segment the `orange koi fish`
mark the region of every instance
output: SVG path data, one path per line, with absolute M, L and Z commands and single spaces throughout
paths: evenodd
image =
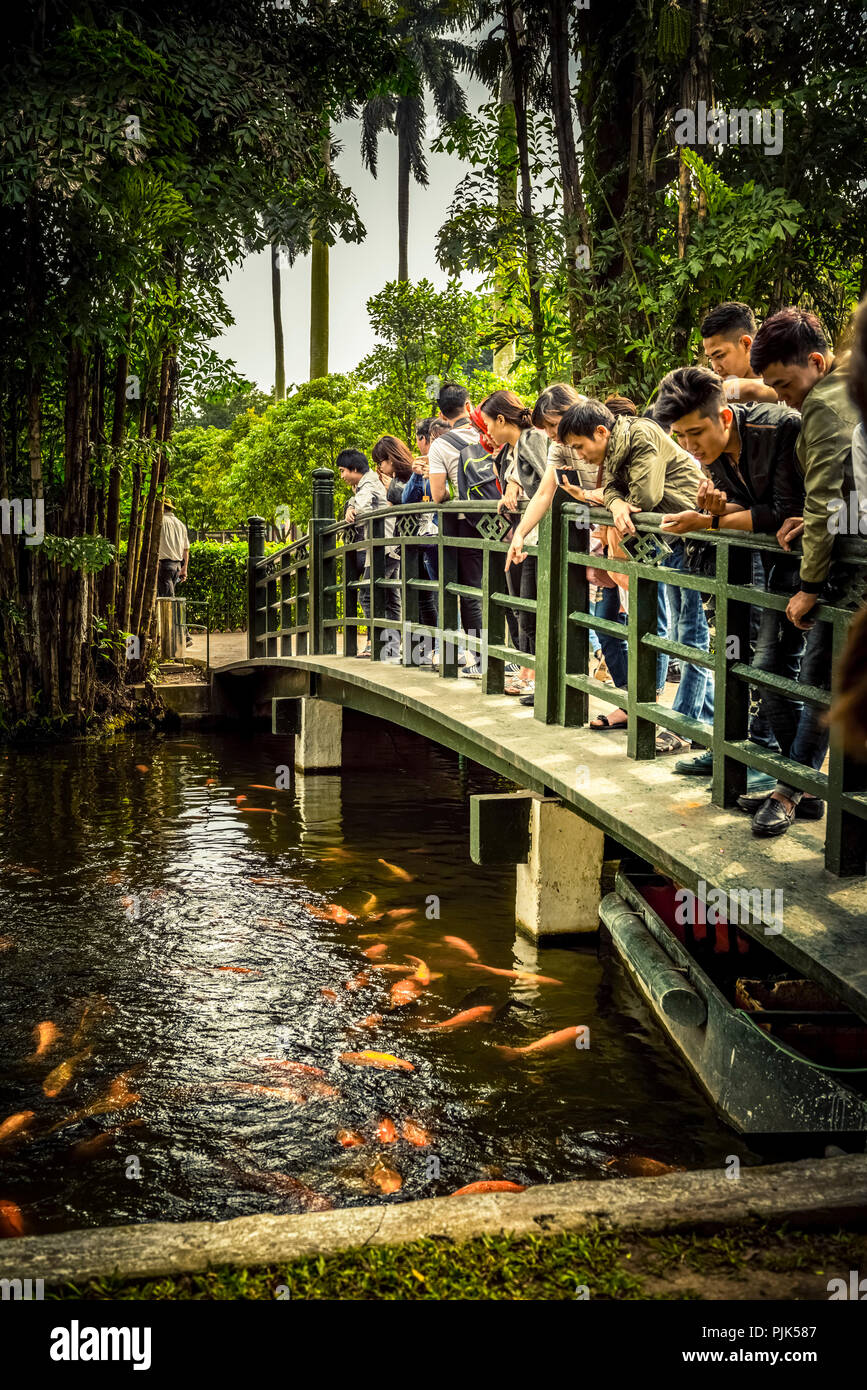
M 330 904 L 325 908 L 321 908 L 309 903 L 304 903 L 304 907 L 315 916 L 321 920 L 338 923 L 342 925 L 356 918 L 346 909 L 336 904 Z
M 50 1098 L 54 1098 L 62 1091 L 72 1078 L 80 1063 L 89 1058 L 93 1050 L 92 1045 L 80 1052 L 69 1057 L 50 1072 L 43 1082 L 43 1093 Z
M 242 814 L 257 813 L 267 814 L 271 815 L 284 817 L 284 813 L 272 808 L 258 808 L 245 806 L 241 808 Z
M 224 972 L 247 975 L 257 975 L 261 976 L 262 972 L 254 969 L 243 967 L 228 965 L 213 967 L 214 970 Z
M 0 936 L 0 951 L 5 950 L 12 949 L 15 944 L 14 940 L 10 937 L 6 936 Z
M 362 953 L 368 960 L 379 960 L 387 953 L 388 947 L 386 943 L 381 942 L 364 950 Z
M 240 795 L 235 798 L 236 805 L 240 806 L 240 805 L 249 799 L 244 795 Z M 249 880 L 252 882 L 253 880 Z
M 336 1138 L 338 1143 L 345 1148 L 358 1147 L 364 1145 L 366 1141 L 362 1135 L 356 1131 L 352 1131 L 345 1129 L 340 1129 L 337 1133 Z
M 634 1177 L 656 1177 L 686 1171 L 684 1167 L 677 1165 L 671 1165 L 643 1156 L 632 1155 L 609 1160 L 606 1166 L 614 1168 L 625 1176 Z
M 478 968 L 499 976 L 518 980 L 524 983 L 533 984 L 540 984 L 563 985 L 561 980 L 534 974 L 529 972 L 503 969 L 491 967 L 477 962 L 471 962 L 471 968 Z
M 96 1157 L 115 1142 L 118 1135 L 129 1128 L 143 1125 L 144 1121 L 140 1119 L 135 1119 L 108 1129 L 90 1139 L 78 1142 L 70 1149 L 70 1157 L 75 1161 L 82 1161 Z
M 333 1209 L 333 1202 L 328 1198 L 316 1192 L 292 1175 L 272 1170 L 243 1170 L 234 1164 L 224 1163 L 223 1165 L 241 1185 L 260 1191 L 294 1197 L 305 1211 L 321 1211 Z
M 378 900 L 377 895 L 373 894 L 370 894 L 361 910 L 362 915 L 366 915 L 371 912 L 377 904 Z
M 275 784 L 248 784 L 248 789 L 267 790 L 267 791 L 286 790 L 277 788 Z
M 460 937 L 447 935 L 442 938 L 443 942 L 460 951 L 470 957 L 473 961 L 478 961 L 478 953 L 470 944 Z
M 485 1193 L 501 1192 L 520 1193 L 526 1191 L 526 1186 L 508 1181 L 492 1180 L 485 1180 L 472 1183 L 459 1189 L 451 1195 L 467 1195 Z
M 72 1049 L 77 1049 L 98 1023 L 110 1015 L 114 1010 L 102 996 L 94 996 L 86 1001 L 80 1022 L 72 1040 Z
M 12 1238 L 27 1235 L 27 1226 L 20 1208 L 15 1202 L 7 1199 L 0 1199 L 0 1238 Z
M 47 1052 L 62 1035 L 60 1031 L 54 1023 L 50 1021 L 37 1023 L 32 1031 L 36 1045 L 35 1050 L 26 1060 L 34 1060 Z
M 369 1066 L 377 1069 L 394 1070 L 400 1070 L 411 1072 L 415 1070 L 414 1065 L 391 1054 L 373 1051 L 364 1051 L 360 1052 L 349 1052 L 341 1054 L 338 1060 L 347 1065 Z
M 35 1112 L 31 1110 L 18 1112 L 10 1116 L 0 1124 L 0 1144 L 8 1143 L 14 1136 L 23 1137 L 35 1116 Z
M 426 1026 L 431 1030 L 444 1030 L 461 1028 L 476 1022 L 490 1021 L 495 1011 L 494 1006 L 477 1006 L 461 1012 L 442 1022 Z
M 419 958 L 413 955 L 408 954 L 404 957 L 414 964 L 416 968 L 413 978 L 425 987 L 431 983 L 431 973 L 426 963 Z
M 327 988 L 320 989 L 320 994 L 331 1002 L 337 1002 L 338 996 L 334 990 Z
M 551 1050 L 565 1046 L 574 1041 L 579 1032 L 583 1031 L 583 1025 L 566 1027 L 546 1035 L 532 1043 L 522 1047 L 511 1047 L 495 1044 L 498 1051 L 507 1059 L 513 1059 L 522 1055 Z
M 50 1129 L 47 1133 L 52 1133 L 56 1130 L 77 1122 L 81 1119 L 122 1109 L 137 1103 L 141 1098 L 140 1094 L 133 1092 L 129 1089 L 129 1080 L 133 1071 L 128 1071 L 119 1075 L 110 1085 L 106 1094 L 82 1109 L 68 1116 Z
M 383 1193 L 388 1195 L 400 1190 L 403 1185 L 401 1175 L 378 1160 L 369 1175 L 369 1181 Z
M 415 1001 L 422 992 L 424 987 L 415 979 L 405 979 L 395 983 L 390 990 L 391 1007 L 393 1008 L 405 1006 Z
M 390 1118 L 386 1117 L 381 1120 L 376 1129 L 375 1133 L 378 1140 L 383 1143 L 391 1143 L 396 1142 L 398 1135 L 397 1130 L 393 1122 Z
M 432 1142 L 432 1136 L 422 1127 L 412 1120 L 407 1119 L 402 1122 L 401 1130 L 401 1134 L 403 1138 L 416 1147 L 424 1147 L 429 1146 Z
M 367 972 L 363 971 L 345 983 L 345 989 L 351 991 L 356 991 L 370 985 L 370 977 Z
M 135 765 L 135 770 L 143 773 L 147 773 L 151 769 L 146 765 Z
M 377 1014 L 371 1014 L 356 1024 L 350 1026 L 354 1028 L 376 1028 L 382 1021 L 382 1016 Z
M 383 865 L 391 873 L 400 880 L 407 882 L 412 882 L 415 877 L 402 868 L 387 861 L 380 857 L 377 862 Z
M 410 966 L 405 966 L 393 963 L 381 963 L 373 965 L 368 969 L 389 973 L 408 975 L 414 974 L 414 967 Z
M 213 778 L 207 778 L 205 785 L 208 786 L 218 785 L 217 779 Z

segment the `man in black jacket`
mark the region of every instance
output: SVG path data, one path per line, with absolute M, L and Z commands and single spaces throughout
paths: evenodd
M 800 428 L 800 414 L 783 405 L 760 402 L 741 404 L 727 401 L 719 376 L 698 366 L 678 369 L 668 374 L 661 383 L 654 411 L 662 424 L 672 426 L 682 444 L 697 458 L 709 477 L 700 490 L 699 504 L 705 510 L 666 515 L 662 530 L 675 534 L 706 529 L 734 530 L 774 535 L 787 516 L 797 514 L 803 503 L 803 482 L 796 460 L 795 450 Z M 753 552 L 753 585 L 770 588 L 770 576 L 782 581 L 794 565 L 769 552 Z M 755 743 L 778 750 L 761 708 L 751 719 L 750 736 Z M 709 752 L 675 766 L 677 771 L 711 775 L 713 755 Z M 773 779 L 752 771 L 749 777 L 749 792 L 771 791 L 776 784 Z M 753 643 L 757 636 L 762 609 L 751 611 Z

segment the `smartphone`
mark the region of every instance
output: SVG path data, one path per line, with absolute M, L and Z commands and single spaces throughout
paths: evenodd
M 556 467 L 555 471 L 559 485 L 565 482 L 574 487 L 581 487 L 581 482 L 577 469 L 570 467 Z

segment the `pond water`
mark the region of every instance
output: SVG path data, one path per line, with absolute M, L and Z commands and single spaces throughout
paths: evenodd
M 18 1204 L 29 1232 L 157 1220 L 220 1219 L 262 1211 L 295 1211 L 437 1196 L 481 1180 L 534 1184 L 580 1178 L 622 1179 L 624 1156 L 638 1155 L 689 1168 L 720 1166 L 729 1154 L 750 1155 L 714 1113 L 670 1051 L 614 958 L 598 958 L 594 947 L 536 949 L 514 931 L 514 870 L 480 869 L 469 861 L 469 794 L 503 788 L 490 773 L 421 741 L 405 739 L 380 771 L 295 780 L 287 790 L 274 790 L 275 771 L 287 755 L 286 739 L 220 733 L 123 735 L 108 743 L 10 752 L 0 759 L 0 1120 L 25 1113 L 0 1140 L 0 1198 Z M 505 1051 L 577 1024 L 589 1029 L 582 1042 L 511 1057 Z M 370 1050 L 398 1058 L 413 1069 L 384 1070 L 339 1059 Z M 484 1011 L 461 1029 L 430 1028 L 471 1008 Z M 558 985 L 517 979 L 479 967 L 549 976 Z

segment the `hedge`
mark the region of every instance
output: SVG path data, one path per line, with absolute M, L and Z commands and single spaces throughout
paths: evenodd
M 187 599 L 187 620 L 194 623 L 204 622 L 207 608 L 210 613 L 211 631 L 245 630 L 247 625 L 246 603 L 247 599 L 247 564 L 248 546 L 246 541 L 223 542 L 213 541 L 191 542 L 187 581 L 177 589 L 178 596 Z M 266 546 L 266 554 L 281 548 L 279 544 L 270 544 Z

